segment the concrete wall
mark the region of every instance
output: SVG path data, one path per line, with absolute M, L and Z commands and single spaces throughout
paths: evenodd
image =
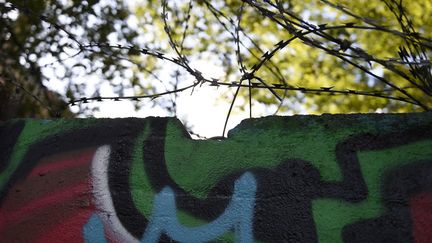
M 192 140 L 179 121 L 173 118 L 43 120 L 17 120 L 0 124 L 0 242 L 171 242 L 209 242 L 429 242 L 432 237 L 432 113 L 398 115 L 341 115 L 274 117 L 246 120 L 230 132 L 228 138 L 223 140 Z

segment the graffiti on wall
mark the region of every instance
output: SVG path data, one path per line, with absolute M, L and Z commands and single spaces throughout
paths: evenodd
M 223 140 L 192 140 L 179 121 L 172 118 L 60 120 L 56 121 L 26 120 L 11 121 L 0 125 L 0 242 L 245 242 L 428 242 L 432 234 L 432 114 L 425 113 L 405 115 L 363 115 L 272 117 L 246 121 L 230 132 L 229 137 Z

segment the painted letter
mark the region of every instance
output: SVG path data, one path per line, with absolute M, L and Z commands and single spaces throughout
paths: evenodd
M 145 243 L 152 243 L 158 241 L 162 233 L 167 234 L 171 239 L 181 242 L 205 242 L 214 240 L 221 236 L 228 231 L 233 229 L 235 233 L 236 242 L 248 243 L 253 241 L 252 223 L 257 183 L 252 173 L 246 171 L 239 179 L 235 181 L 233 196 L 224 213 L 212 222 L 202 226 L 194 227 L 186 227 L 180 224 L 177 218 L 176 213 L 175 195 L 172 189 L 167 186 L 155 196 L 153 212 L 148 226 L 141 241 Z

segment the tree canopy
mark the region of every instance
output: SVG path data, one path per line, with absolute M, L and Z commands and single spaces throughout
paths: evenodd
M 126 3 L 117 0 L 95 1 L 40 0 L 36 1 L 11 1 L 2 4 L 1 53 L 0 73 L 7 83 L 13 73 L 31 77 L 42 84 L 46 82 L 47 60 L 56 63 L 51 70 L 64 84 L 64 91 L 59 98 L 70 105 L 79 105 L 84 113 L 87 102 L 109 99 L 119 100 L 124 99 L 143 102 L 148 98 L 175 114 L 175 98 L 181 91 L 198 89 L 204 85 L 231 88 L 220 97 L 231 101 L 231 109 L 240 98 L 244 108 L 252 113 L 253 104 L 277 105 L 280 111 L 294 111 L 305 110 L 311 113 L 335 112 L 401 112 L 430 110 L 432 106 L 431 50 L 432 46 L 432 1 L 372 0 L 365 1 L 333 0 L 312 0 L 264 1 L 246 0 L 241 1 L 223 0 L 130 1 Z M 196 60 L 203 60 L 223 68 L 224 74 L 219 77 L 207 77 Z M 117 95 L 101 95 L 100 86 L 108 83 Z M 16 78 L 19 85 L 24 86 L 26 78 Z M 77 76 L 84 77 L 85 82 L 75 82 Z M 98 81 L 89 81 L 96 74 Z
M 127 26 L 126 20 L 131 13 L 122 1 L 101 1 L 35 0 L 28 1 L 19 0 L 13 1 L 0 2 L 1 17 L 0 24 L 0 118 L 5 119 L 24 116 L 37 117 L 73 116 L 68 107 L 68 102 L 78 96 L 84 96 L 87 87 L 91 87 L 90 92 L 97 93 L 99 82 L 77 82 L 77 77 L 88 77 L 95 74 L 108 83 L 114 83 L 113 77 L 121 77 L 128 67 L 117 62 L 101 51 L 85 51 L 84 44 L 103 43 L 114 41 L 132 43 L 137 34 Z M 58 90 L 53 91 L 46 88 L 46 84 L 54 79 L 60 81 Z

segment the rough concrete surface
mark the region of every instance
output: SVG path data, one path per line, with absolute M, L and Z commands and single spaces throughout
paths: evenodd
M 411 114 L 367 114 L 277 117 L 270 117 L 246 120 L 230 131 L 227 139 L 192 140 L 178 120 L 174 118 L 82 119 L 39 120 L 31 119 L 16 120 L 0 123 L 0 242 L 254 242 L 432 242 L 432 113 Z

